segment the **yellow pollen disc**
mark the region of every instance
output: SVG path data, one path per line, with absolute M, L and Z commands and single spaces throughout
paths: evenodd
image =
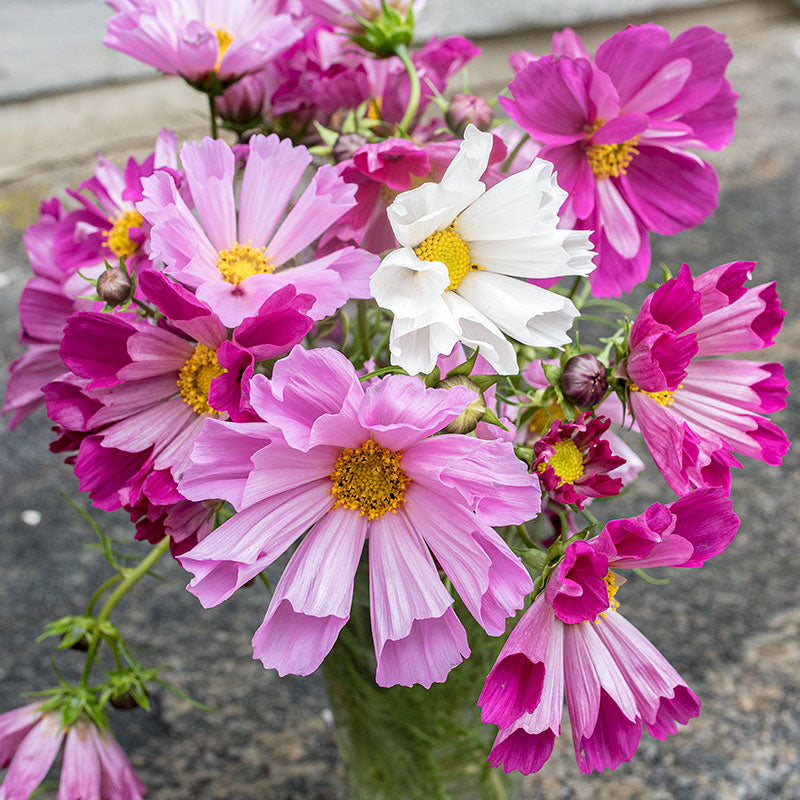
M 219 52 L 215 66 L 213 71 L 218 72 L 224 55 L 227 50 L 234 39 L 233 35 L 232 35 L 223 29 L 212 28 L 217 38 L 219 45 Z
M 366 515 L 370 521 L 379 518 L 388 511 L 395 513 L 404 501 L 406 488 L 411 482 L 399 466 L 403 451 L 392 451 L 382 447 L 370 439 L 358 448 L 346 449 L 342 451 L 330 476 L 332 483 L 331 494 L 336 500 L 333 508 L 343 507 L 358 511 L 361 516 Z
M 381 121 L 382 117 L 382 97 L 370 98 L 367 105 L 367 118 L 376 121 Z
M 615 574 L 610 570 L 604 578 L 604 580 L 607 586 L 608 593 L 609 607 L 596 618 L 595 622 L 598 624 L 601 618 L 607 618 L 607 610 L 616 610 L 620 604 L 615 598 L 615 596 L 619 588 L 615 580 Z
M 482 269 L 478 265 L 472 264 L 468 246 L 456 231 L 456 220 L 445 229 L 434 233 L 427 237 L 414 251 L 420 260 L 427 261 L 438 261 L 444 263 L 447 268 L 450 280 L 447 290 L 455 290 L 468 272 L 472 269 Z
M 228 371 L 221 367 L 218 361 L 216 351 L 202 344 L 198 344 L 193 354 L 180 370 L 177 383 L 181 397 L 187 403 L 199 414 L 221 415 L 209 404 L 208 397 L 212 380 Z
M 133 227 L 141 227 L 143 223 L 143 218 L 139 212 L 132 209 L 121 214 L 113 223 L 111 230 L 103 234 L 109 249 L 119 258 L 124 258 L 133 254 L 139 248 L 139 243 L 131 240 L 129 236 L 129 229 Z
M 542 436 L 551 426 L 553 422 L 564 418 L 564 412 L 560 404 L 556 402 L 548 406 L 537 409 L 531 418 L 528 429 Z
M 542 473 L 547 466 L 552 467 L 559 479 L 559 486 L 567 483 L 572 484 L 582 476 L 584 471 L 583 462 L 583 454 L 571 440 L 557 442 L 554 446 L 555 452 L 546 463 L 540 465 L 536 469 Z
M 621 143 L 590 145 L 586 147 L 586 154 L 595 177 L 600 179 L 619 176 L 625 174 L 627 168 L 635 155 L 640 154 L 636 146 L 640 138 L 638 135 Z M 605 123 L 599 118 L 589 130 L 590 135 Z
M 216 266 L 224 279 L 228 282 L 237 285 L 250 276 L 257 274 L 271 273 L 275 270 L 271 259 L 265 256 L 263 250 L 257 250 L 249 245 L 242 245 L 237 242 L 232 248 L 219 251 L 219 259 Z
M 630 391 L 640 393 L 650 397 L 662 406 L 670 406 L 674 401 L 674 391 L 665 390 L 658 392 L 650 392 L 642 390 L 632 382 L 629 382 L 628 387 Z M 682 384 L 677 387 L 679 389 L 683 388 Z

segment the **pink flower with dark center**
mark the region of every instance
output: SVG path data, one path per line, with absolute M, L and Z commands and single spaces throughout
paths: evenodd
M 611 521 L 595 540 L 572 542 L 546 587 L 513 630 L 487 679 L 479 700 L 483 720 L 501 728 L 489 757 L 491 764 L 527 774 L 539 770 L 549 757 L 560 729 L 565 691 L 576 757 L 582 773 L 612 768 L 632 758 L 641 738 L 643 724 L 651 735 L 662 740 L 699 713 L 700 701 L 654 646 L 618 613 L 617 588 L 623 581 L 610 569 L 665 566 L 696 567 L 723 551 L 734 537 L 739 524 L 726 494 L 718 489 L 700 490 L 668 505 L 654 504 L 637 518 Z
M 37 703 L 0 714 L 0 767 L 9 769 L 0 788 L 0 797 L 4 800 L 27 800 L 45 778 L 64 742 L 63 760 L 58 792 L 59 800 L 101 800 L 141 800 L 146 790 L 136 775 L 126 755 L 110 733 L 100 730 L 90 722 L 79 720 L 65 730 L 62 726 L 60 712 L 43 712 Z
M 238 205 L 234 194 L 235 154 L 227 143 L 206 137 L 201 143 L 185 143 L 180 152 L 189 190 L 200 221 L 192 214 L 170 175 L 160 172 L 144 180 L 144 200 L 136 206 L 151 226 L 151 253 L 166 264 L 166 271 L 195 292 L 198 299 L 208 304 L 224 325 L 232 328 L 258 313 L 265 299 L 287 284 L 316 298 L 309 314 L 315 321 L 333 313 L 351 297 L 368 297 L 368 280 L 378 261 L 373 255 L 352 247 L 344 247 L 319 258 L 305 260 L 305 251 L 354 204 L 355 189 L 342 181 L 332 166 L 321 166 L 286 215 L 287 207 L 312 158 L 307 149 L 274 136 L 256 135 L 250 139 Z
M 262 68 L 274 59 L 301 37 L 302 33 L 289 14 L 280 13 L 282 4 L 276 0 L 185 0 L 177 4 L 171 0 L 107 0 L 116 13 L 109 19 L 104 44 L 149 64 L 167 74 L 178 75 L 192 82 L 203 83 L 212 77 L 224 85 Z
M 567 29 L 553 38 L 554 55 L 538 58 L 522 52 L 511 59 L 517 74 L 510 86 L 511 98 L 500 97 L 500 104 L 519 125 L 543 146 L 537 155 L 554 163 L 559 183 L 569 194 L 564 225 L 595 231 L 593 238 L 600 260 L 591 280 L 595 296 L 618 296 L 646 278 L 650 263 L 649 231 L 669 236 L 697 225 L 712 214 L 717 205 L 718 183 L 714 169 L 688 150 L 694 148 L 718 150 L 728 145 L 733 137 L 736 97 L 723 73 L 732 54 L 723 36 L 707 27 L 693 27 L 671 41 L 667 30 L 653 23 L 625 28 L 602 44 L 592 59 L 573 30 Z
M 510 443 L 484 441 L 460 434 L 434 435 L 460 414 L 475 397 L 467 388 L 427 389 L 420 378 L 394 375 L 364 388 L 346 357 L 328 348 L 308 351 L 298 347 L 276 364 L 271 381 L 257 374 L 251 382 L 251 406 L 264 421 L 262 434 L 256 427 L 209 419 L 178 489 L 192 500 L 223 497 L 239 512 L 179 559 L 194 576 L 188 586 L 205 607 L 217 605 L 274 561 L 302 536 L 273 594 L 264 622 L 253 637 L 254 657 L 281 673 L 310 674 L 320 665 L 349 617 L 355 576 L 365 542 L 369 539 L 370 606 L 379 685 L 440 683 L 469 652 L 465 632 L 453 609 L 453 598 L 443 585 L 438 570 L 444 570 L 469 611 L 491 636 L 503 633 L 507 617 L 520 607 L 533 586 L 525 569 L 491 525 L 515 524 L 536 515 L 541 501 L 537 482 L 515 456 Z M 230 480 L 236 468 L 247 477 Z
M 679 495 L 699 486 L 730 486 L 730 467 L 742 466 L 731 453 L 740 453 L 774 465 L 780 464 L 790 444 L 783 431 L 763 415 L 785 408 L 788 387 L 782 364 L 717 357 L 769 347 L 780 329 L 785 312 L 781 309 L 774 282 L 745 289 L 755 264 L 748 262 L 735 262 L 718 266 L 695 278 L 684 263 L 678 275 L 646 298 L 630 333 L 630 352 L 625 365 L 630 406 L 646 444 L 666 481 Z
M 593 412 L 587 411 L 571 422 L 561 419 L 555 419 L 543 435 L 533 445 L 535 459 L 532 466 L 539 473 L 543 488 L 555 500 L 566 505 L 574 504 L 582 508 L 586 498 L 604 497 L 617 495 L 623 486 L 621 479 L 608 474 L 625 463 L 625 459 L 613 454 L 608 441 L 604 437 L 612 421 L 602 416 L 593 416 Z

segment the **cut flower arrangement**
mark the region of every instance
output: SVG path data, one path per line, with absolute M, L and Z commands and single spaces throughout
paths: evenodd
M 511 82 L 491 101 L 471 94 L 459 73 L 480 51 L 460 35 L 411 46 L 421 0 L 184 0 L 111 0 L 106 44 L 178 77 L 208 98 L 211 136 L 184 144 L 162 129 L 148 158 L 119 166 L 100 156 L 93 174 L 62 201 L 49 199 L 24 237 L 33 274 L 19 299 L 21 356 L 12 365 L 3 408 L 12 427 L 42 406 L 55 430 L 51 450 L 64 455 L 95 509 L 128 512 L 136 538 L 152 545 L 145 558 L 121 557 L 95 522 L 111 572 L 84 608 L 47 624 L 43 635 L 85 653 L 80 677 L 33 688 L 28 704 L 0 715 L 1 800 L 31 798 L 61 753 L 59 800 L 136 800 L 147 792 L 111 732 L 112 709 L 148 707 L 152 684 L 169 687 L 158 668 L 143 664 L 110 616 L 118 602 L 166 556 L 186 570 L 189 590 L 206 609 L 241 591 L 264 592 L 264 621 L 252 620 L 252 656 L 280 675 L 323 673 L 353 798 L 510 797 L 516 775 L 537 772 L 551 755 L 566 709 L 579 771 L 613 769 L 632 758 L 644 734 L 663 740 L 700 713 L 700 700 L 667 660 L 624 616 L 625 573 L 647 579 L 649 568 L 697 568 L 726 549 L 739 528 L 729 492 L 739 455 L 779 465 L 790 443 L 768 415 L 785 407 L 788 389 L 781 364 L 738 357 L 771 346 L 784 320 L 774 283 L 749 285 L 756 263 L 668 267 L 636 309 L 618 299 L 652 276 L 649 234 L 672 235 L 700 224 L 717 208 L 718 178 L 697 151 L 724 149 L 733 139 L 737 97 L 724 74 L 731 55 L 723 36 L 703 26 L 674 37 L 655 24 L 627 27 L 589 53 L 573 30 L 555 34 L 551 54 L 513 53 Z M 618 433 L 640 438 L 675 499 L 621 519 L 605 508 L 646 466 Z

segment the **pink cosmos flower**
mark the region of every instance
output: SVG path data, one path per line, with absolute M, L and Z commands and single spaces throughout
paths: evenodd
M 354 205 L 354 188 L 343 183 L 332 166 L 321 166 L 284 218 L 288 204 L 312 158 L 307 149 L 271 135 L 251 137 L 238 205 L 234 194 L 235 154 L 227 143 L 206 137 L 202 142 L 183 144 L 181 158 L 189 190 L 200 221 L 194 217 L 170 175 L 159 171 L 143 181 L 145 199 L 136 206 L 151 226 L 152 255 L 166 263 L 166 271 L 195 292 L 198 299 L 208 304 L 225 326 L 234 327 L 256 314 L 267 297 L 288 284 L 316 299 L 309 313 L 315 321 L 332 313 L 352 297 L 369 297 L 368 280 L 377 263 L 375 256 L 349 246 L 304 263 L 303 251 Z M 293 260 L 301 260 L 300 266 L 289 266 Z
M 212 75 L 222 84 L 228 84 L 247 74 L 261 69 L 301 37 L 302 33 L 287 13 L 281 13 L 279 0 L 188 0 L 178 3 L 167 0 L 106 0 L 116 13 L 109 19 L 104 44 L 145 62 L 168 74 L 179 75 L 192 82 L 203 83 Z
M 361 30 L 361 24 L 354 18 L 358 16 L 372 22 L 381 12 L 383 4 L 382 0 L 302 0 L 305 10 L 322 21 L 334 26 L 348 30 Z M 427 0 L 385 0 L 386 5 L 403 15 L 413 11 L 415 18 L 423 9 Z
M 676 276 L 646 298 L 630 333 L 630 353 L 624 366 L 630 406 L 649 451 L 668 484 L 680 495 L 694 487 L 730 485 L 730 467 L 742 466 L 731 453 L 740 453 L 774 465 L 780 463 L 790 444 L 783 430 L 762 415 L 784 408 L 789 387 L 781 364 L 717 357 L 772 346 L 785 314 L 780 306 L 774 282 L 745 289 L 744 283 L 752 276 L 753 262 L 735 262 L 718 266 L 695 278 L 684 263 Z
M 280 356 L 305 336 L 313 323 L 306 313 L 314 298 L 296 294 L 291 286 L 283 287 L 265 301 L 257 314 L 238 327 L 229 340 L 227 329 L 211 311 L 187 291 L 154 270 L 140 276 L 147 297 L 165 315 L 164 324 L 154 325 L 131 314 L 76 313 L 67 321 L 60 356 L 74 375 L 46 387 L 48 415 L 67 432 L 65 449 L 76 446 L 75 470 L 82 491 L 87 491 L 96 507 L 109 511 L 123 507 L 143 523 L 139 535 L 152 541 L 156 533 L 166 531 L 178 543 L 210 525 L 211 505 L 188 503 L 176 490 L 205 417 L 214 416 L 243 420 L 254 418 L 248 409 L 247 388 L 256 361 Z
M 595 231 L 593 240 L 600 257 L 598 267 L 590 278 L 595 296 L 616 296 L 631 289 L 647 276 L 650 263 L 649 231 L 669 236 L 700 224 L 717 206 L 718 180 L 712 167 L 690 152 L 688 148 L 722 149 L 733 139 L 736 96 L 723 74 L 732 54 L 723 36 L 707 27 L 693 27 L 671 41 L 667 31 L 653 23 L 625 28 L 602 44 L 592 59 L 576 34 L 570 28 L 553 37 L 554 55 L 537 58 L 524 52 L 511 59 L 517 74 L 510 86 L 511 98 L 500 97 L 500 104 L 519 125 L 543 146 L 538 155 L 554 163 L 560 184 L 569 194 L 566 225 Z
M 572 422 L 562 419 L 555 419 L 550 426 L 534 444 L 534 459 L 533 466 L 539 473 L 543 488 L 555 500 L 566 505 L 574 504 L 582 508 L 586 498 L 616 496 L 622 488 L 622 479 L 609 476 L 611 472 L 625 463 L 625 459 L 613 454 L 608 442 L 603 438 L 610 426 L 612 420 L 586 411 Z
M 599 537 L 589 542 L 573 541 L 547 586 L 513 630 L 487 679 L 479 700 L 484 720 L 501 728 L 489 757 L 492 766 L 503 765 L 506 772 L 519 770 L 526 774 L 539 770 L 550 755 L 560 728 L 565 691 L 576 756 L 581 772 L 601 771 L 632 759 L 641 737 L 643 723 L 651 735 L 662 740 L 699 713 L 700 701 L 658 650 L 617 612 L 615 596 L 620 581 L 611 569 L 664 566 L 697 567 L 726 548 L 738 529 L 739 520 L 731 511 L 731 500 L 719 489 L 700 490 L 668 505 L 654 504 L 638 517 L 609 523 Z
M 141 800 L 146 791 L 122 749 L 109 733 L 101 731 L 92 723 L 79 720 L 65 731 L 61 724 L 61 714 L 56 712 L 42 712 L 36 703 L 0 714 L 0 767 L 9 769 L 0 788 L 0 800 L 27 800 L 46 776 L 64 741 L 63 761 L 58 793 L 58 800 Z
M 250 404 L 265 423 L 245 425 L 213 420 L 207 421 L 179 489 L 188 499 L 225 498 L 239 512 L 179 559 L 194 576 L 188 587 L 206 607 L 217 605 L 276 560 L 298 537 L 303 537 L 277 584 L 264 621 L 253 638 L 254 657 L 281 673 L 309 674 L 320 665 L 349 617 L 356 569 L 365 543 L 369 539 L 370 606 L 379 685 L 439 683 L 469 652 L 465 632 L 453 609 L 453 598 L 443 585 L 437 569 L 444 570 L 469 611 L 491 636 L 503 633 L 505 621 L 533 587 L 529 575 L 491 525 L 512 524 L 529 519 L 539 511 L 540 493 L 535 477 L 528 474 L 509 443 L 484 441 L 459 434 L 431 436 L 460 414 L 475 396 L 468 388 L 426 389 L 420 378 L 394 375 L 364 389 L 349 361 L 336 350 L 297 348 L 276 364 L 271 381 L 257 374 L 251 382 Z

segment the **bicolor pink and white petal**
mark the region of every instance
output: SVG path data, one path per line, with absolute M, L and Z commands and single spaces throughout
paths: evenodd
M 178 489 L 191 500 L 220 497 L 230 501 L 239 512 L 179 559 L 193 577 L 188 587 L 205 606 L 216 606 L 300 540 L 279 581 L 264 620 L 253 639 L 254 657 L 281 673 L 308 674 L 319 666 L 350 616 L 354 579 L 367 540 L 371 616 L 379 685 L 440 683 L 469 652 L 466 636 L 437 570 L 443 569 L 471 613 L 490 635 L 498 635 L 533 586 L 526 570 L 491 525 L 516 524 L 538 513 L 541 498 L 537 479 L 529 474 L 509 443 L 483 441 L 455 434 L 433 436 L 459 415 L 475 396 L 467 388 L 427 389 L 417 377 L 393 375 L 363 387 L 349 361 L 335 350 L 297 348 L 276 364 L 271 380 L 257 374 L 251 382 L 250 403 L 264 423 L 261 431 L 214 419 L 206 423 Z M 231 465 L 239 458 L 240 475 L 232 479 Z

